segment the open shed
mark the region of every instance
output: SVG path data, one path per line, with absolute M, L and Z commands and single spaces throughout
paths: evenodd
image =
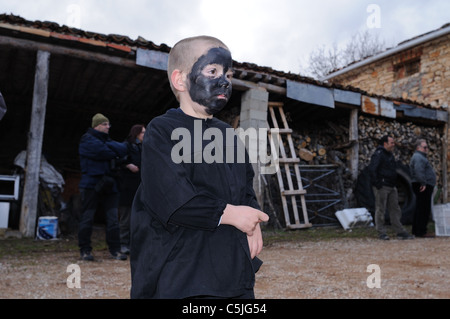
M 92 116 L 99 112 L 105 114 L 113 124 L 110 134 L 113 139 L 124 140 L 131 126 L 138 123 L 147 124 L 153 118 L 178 105 L 170 89 L 166 73 L 167 57 L 170 49 L 166 44 L 157 45 L 142 38 L 134 40 L 122 35 L 105 35 L 62 26 L 52 22 L 29 21 L 17 16 L 2 14 L 0 18 L 0 90 L 6 102 L 7 111 L 0 124 L 0 175 L 11 175 L 15 170 L 14 159 L 21 152 L 27 149 L 27 166 L 23 178 L 23 190 L 20 207 L 20 229 L 24 235 L 33 237 L 36 223 L 39 174 L 39 164 L 43 155 L 62 174 L 66 183 L 63 196 L 67 200 L 78 192 L 77 185 L 79 175 L 78 144 L 81 136 L 89 126 Z M 334 123 L 342 119 L 346 126 L 343 151 L 347 159 L 342 163 L 355 183 L 359 172 L 359 144 L 358 123 L 360 115 L 396 121 L 408 121 L 434 127 L 444 132 L 448 117 L 447 111 L 408 101 L 367 94 L 364 90 L 323 83 L 291 73 L 286 73 L 248 63 L 234 61 L 233 95 L 231 101 L 218 117 L 236 127 L 249 128 L 265 128 L 269 125 L 269 103 L 279 103 L 283 108 L 292 127 L 300 127 L 306 124 Z M 262 204 L 265 182 L 261 174 L 256 174 L 254 186 Z M 446 149 L 440 150 L 445 159 Z

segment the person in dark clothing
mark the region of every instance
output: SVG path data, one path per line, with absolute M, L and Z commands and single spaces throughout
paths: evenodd
M 111 161 L 125 156 L 127 151 L 125 144 L 114 141 L 109 137 L 109 130 L 111 126 L 108 119 L 103 115 L 99 113 L 92 118 L 92 127 L 81 137 L 79 148 L 80 164 L 82 175 L 79 185 L 81 196 L 83 213 L 82 214 L 78 232 L 78 242 L 82 259 L 90 261 L 94 260 L 92 253 L 91 240 L 92 230 L 95 214 L 99 206 L 102 206 L 106 217 L 106 240 L 112 258 L 122 260 L 126 260 L 127 256 L 120 253 L 120 244 L 118 218 L 118 211 L 119 197 L 117 181 L 112 177 L 111 166 Z
M 129 254 L 130 238 L 130 220 L 132 203 L 136 192 L 141 180 L 141 175 L 140 171 L 141 163 L 142 143 L 145 132 L 145 128 L 144 125 L 138 124 L 132 127 L 128 136 L 125 142 L 127 146 L 127 150 L 128 155 L 121 170 L 120 189 L 119 218 L 121 249 L 122 254 Z
M 427 155 L 429 150 L 426 139 L 419 139 L 416 144 L 416 150 L 410 161 L 410 166 L 413 190 L 416 196 L 416 208 L 413 219 L 412 233 L 417 237 L 435 237 L 431 234 L 427 234 L 427 227 L 431 214 L 432 196 L 434 188 L 436 184 L 436 175 L 434 170 L 427 158 Z
M 369 166 L 369 169 L 373 190 L 375 197 L 375 225 L 380 239 L 385 240 L 390 240 L 386 232 L 385 223 L 385 217 L 386 210 L 388 210 L 392 227 L 397 234 L 397 238 L 404 239 L 412 239 L 413 237 L 404 228 L 400 221 L 402 212 L 398 202 L 398 193 L 396 185 L 397 174 L 396 169 L 396 162 L 393 153 L 395 146 L 395 142 L 393 138 L 389 136 L 385 136 L 380 140 L 380 144 L 372 156 Z
M 172 88 L 181 106 L 177 109 L 170 109 L 163 115 L 153 119 L 147 127 L 143 143 L 141 181 L 133 205 L 131 220 L 131 242 L 130 257 L 132 284 L 130 298 L 254 298 L 255 273 L 263 262 L 257 258 L 263 247 L 260 223 L 268 220 L 268 216 L 260 210 L 253 188 L 254 171 L 246 155 L 244 161 L 235 160 L 242 150 L 231 126 L 212 116 L 223 108 L 231 97 L 232 59 L 229 50 L 220 40 L 210 37 L 203 36 L 181 40 L 175 45 L 169 55 L 168 74 Z

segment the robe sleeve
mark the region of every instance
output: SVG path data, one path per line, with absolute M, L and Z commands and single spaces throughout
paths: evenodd
M 220 219 L 227 204 L 226 202 L 213 196 L 205 191 L 199 193 L 188 177 L 183 164 L 177 164 L 172 160 L 171 155 L 173 144 L 171 140 L 171 132 L 164 120 L 156 119 L 149 124 L 143 144 L 142 155 L 142 169 L 141 173 L 142 183 L 141 200 L 147 209 L 167 228 L 174 225 L 189 228 L 207 230 L 214 230 L 218 227 Z
M 256 196 L 253 185 L 254 175 L 255 177 L 254 171 L 252 165 L 248 162 L 247 161 L 246 178 L 246 182 L 247 180 L 246 187 L 246 205 L 256 209 L 261 210 L 261 208 L 256 198 Z

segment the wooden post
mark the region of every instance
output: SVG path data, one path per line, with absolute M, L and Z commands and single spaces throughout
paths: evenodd
M 26 162 L 25 175 L 25 181 L 23 195 L 20 224 L 20 230 L 25 237 L 34 237 L 36 229 L 37 209 L 39 186 L 39 178 L 41 159 L 41 154 L 45 121 L 46 108 L 48 92 L 49 69 L 50 53 L 43 51 L 37 51 L 37 58 L 33 97 L 30 130 L 28 134 L 28 141 Z
M 350 118 L 349 141 L 354 142 L 350 152 L 350 168 L 352 176 L 353 181 L 356 181 L 358 177 L 359 149 L 359 144 L 358 121 L 358 109 L 353 109 L 351 112 Z
M 240 127 L 245 130 L 252 128 L 257 130 L 261 128 L 268 128 L 267 118 L 269 93 L 265 89 L 259 88 L 251 89 L 242 94 L 240 120 Z M 259 157 L 257 163 L 252 163 L 255 174 L 254 183 L 253 184 L 257 199 L 261 207 L 263 207 L 264 201 L 263 195 L 264 191 L 264 187 L 260 172 L 260 160 Z M 248 150 L 249 154 L 258 154 L 258 150 L 259 140 L 255 140 L 251 141 L 249 146 L 254 148 Z
M 446 123 L 444 127 L 444 139 L 442 143 L 443 148 L 442 161 L 442 174 L 441 172 L 442 179 L 442 183 L 443 187 L 442 191 L 443 195 L 442 197 L 443 203 L 448 203 L 449 201 L 449 188 L 448 181 L 449 183 L 448 169 L 449 166 L 448 163 L 449 156 L 448 158 L 449 150 L 449 127 L 448 122 Z M 448 118 L 450 121 L 450 114 Z

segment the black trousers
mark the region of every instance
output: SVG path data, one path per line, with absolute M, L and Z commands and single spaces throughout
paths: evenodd
M 412 229 L 412 233 L 417 237 L 424 236 L 427 232 L 427 226 L 430 218 L 431 212 L 432 196 L 434 187 L 431 185 L 426 185 L 426 190 L 420 193 L 420 183 L 412 183 L 412 187 L 414 192 L 416 196 L 416 209 L 414 215 Z
M 106 220 L 106 241 L 111 254 L 120 250 L 120 238 L 118 216 L 119 193 L 101 194 L 92 189 L 81 189 L 80 191 L 82 200 L 83 212 L 79 225 L 78 236 L 78 240 L 80 251 L 83 252 L 92 250 L 91 239 L 95 214 L 98 207 L 102 206 L 105 212 Z

